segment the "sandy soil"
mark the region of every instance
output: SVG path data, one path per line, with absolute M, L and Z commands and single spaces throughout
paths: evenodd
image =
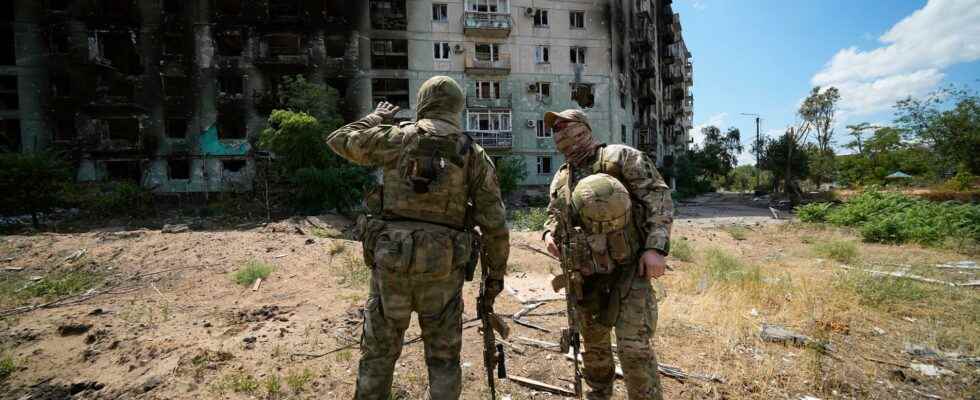
M 32 311 L 0 319 L 0 351 L 16 360 L 16 369 L 0 386 L 0 399 L 26 399 L 84 399 L 156 399 L 351 398 L 357 369 L 360 309 L 367 295 L 367 275 L 361 261 L 360 243 L 341 238 L 350 221 L 331 217 L 287 220 L 251 227 L 166 233 L 159 230 L 115 228 L 82 233 L 0 237 L 0 278 L 14 280 L 72 271 L 87 271 L 107 277 L 91 299 L 80 303 Z M 699 262 L 670 259 L 676 270 L 662 280 L 670 295 L 660 305 L 660 321 L 655 344 L 661 361 L 689 372 L 721 376 L 725 383 L 664 379 L 667 398 L 799 398 L 804 395 L 846 398 L 921 398 L 915 391 L 951 398 L 978 396 L 980 367 L 961 363 L 940 364 L 953 374 L 932 378 L 908 369 L 909 356 L 902 353 L 903 343 L 929 339 L 929 332 L 944 321 L 905 313 L 862 314 L 862 309 L 841 313 L 839 308 L 791 312 L 766 300 L 726 300 L 726 292 L 699 290 L 694 273 Z M 818 282 L 834 274 L 836 264 L 816 257 L 800 242 L 823 236 L 848 237 L 846 233 L 785 227 L 785 222 L 771 219 L 768 209 L 741 205 L 731 199 L 704 199 L 680 205 L 674 236 L 691 242 L 697 254 L 716 247 L 745 260 Z M 496 310 L 507 315 L 520 311 L 524 296 L 554 296 L 546 286 L 558 263 L 525 247 L 541 247 L 538 232 L 514 232 L 508 284 L 518 295 L 502 295 Z M 764 323 L 777 323 L 802 330 L 820 319 L 848 328 L 827 337 L 838 349 L 832 358 L 818 356 L 834 385 L 818 384 L 805 367 L 810 353 L 804 348 L 760 341 L 757 330 Z M 568 387 L 572 366 L 561 354 L 512 341 L 519 350 L 509 349 L 509 373 Z M 396 398 L 424 398 L 426 379 L 421 342 L 406 344 L 395 375 Z M 487 398 L 478 332 L 471 322 L 464 331 L 464 395 L 466 399 Z M 541 305 L 527 319 L 545 330 L 511 324 L 513 335 L 556 343 L 564 318 L 560 300 Z M 929 249 L 866 245 L 868 258 L 949 261 L 959 257 Z M 231 274 L 253 259 L 276 267 L 256 291 L 232 282 Z M 555 397 L 502 380 L 497 391 L 514 399 Z M 464 320 L 474 317 L 475 283 L 466 284 Z M 733 223 L 745 228 L 742 241 L 724 230 Z M 856 354 L 873 354 L 904 368 L 866 360 Z M 419 335 L 414 320 L 405 340 Z M 852 377 L 839 377 L 835 371 L 861 372 Z M 617 387 L 617 398 L 626 398 L 621 385 Z M 968 342 L 959 348 L 975 351 Z M 947 278 L 967 279 L 961 274 Z

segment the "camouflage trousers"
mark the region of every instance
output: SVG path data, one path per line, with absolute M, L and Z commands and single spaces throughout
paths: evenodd
M 657 306 L 650 281 L 643 278 L 635 278 L 631 284 L 628 296 L 622 300 L 615 328 L 618 350 L 618 356 L 625 378 L 629 400 L 662 400 L 661 385 L 657 369 L 657 360 L 652 341 L 657 322 Z M 580 329 L 583 343 L 584 376 L 589 388 L 587 399 L 610 399 L 613 393 L 614 382 L 616 375 L 610 335 L 612 328 L 598 323 L 583 310 L 578 313 L 582 316 Z
M 409 325 L 412 311 L 417 313 L 421 331 L 428 374 L 430 399 L 458 399 L 461 392 L 461 376 L 460 355 L 462 340 L 462 319 L 463 303 L 462 298 L 463 272 L 460 267 L 443 279 L 417 279 L 378 268 L 372 270 L 370 295 L 366 305 L 361 342 L 362 355 L 359 366 L 355 399 L 388 399 L 391 391 L 395 364 L 401 353 L 405 331 Z

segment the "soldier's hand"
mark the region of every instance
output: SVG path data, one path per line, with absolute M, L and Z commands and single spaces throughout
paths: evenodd
M 547 232 L 545 235 L 544 240 L 546 244 L 546 248 L 549 253 L 556 258 L 560 258 L 560 252 L 558 247 L 551 232 Z
M 643 276 L 647 279 L 658 278 L 665 274 L 666 266 L 666 262 L 665 257 L 655 250 L 646 250 L 641 256 L 638 265 L 637 276 Z
M 484 299 L 487 303 L 488 306 L 492 309 L 495 302 L 496 297 L 502 292 L 504 287 L 504 283 L 503 279 L 487 279 L 485 288 L 484 293 Z
M 377 107 L 374 113 L 382 117 L 385 122 L 389 122 L 393 121 L 395 116 L 400 109 L 398 106 L 385 101 L 383 101 L 378 103 Z

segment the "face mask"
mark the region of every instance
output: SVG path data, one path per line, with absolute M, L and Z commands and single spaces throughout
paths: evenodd
M 598 143 L 594 139 L 591 131 L 587 125 L 581 122 L 569 121 L 564 121 L 556 124 L 556 128 L 560 128 L 555 137 L 556 146 L 561 153 L 563 153 L 570 162 L 575 165 L 580 164 L 590 157 Z

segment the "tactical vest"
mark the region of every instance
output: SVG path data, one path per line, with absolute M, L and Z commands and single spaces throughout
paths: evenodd
M 425 132 L 414 125 L 404 124 L 402 128 L 405 133 L 403 147 L 394 169 L 385 168 L 383 183 L 383 219 L 405 219 L 438 224 L 458 229 L 464 229 L 466 222 L 466 208 L 469 192 L 468 178 L 471 159 L 472 138 L 460 132 L 440 133 Z

